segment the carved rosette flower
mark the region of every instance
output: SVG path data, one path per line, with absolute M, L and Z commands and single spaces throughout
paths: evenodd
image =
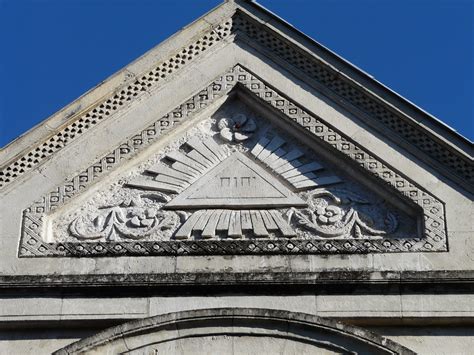
M 130 216 L 129 224 L 133 227 L 141 228 L 142 227 L 148 227 L 152 225 L 156 216 L 157 216 L 157 211 L 154 210 L 150 208 L 149 208 L 145 210 L 131 211 L 129 218 Z
M 338 207 L 333 205 L 330 205 L 326 206 L 317 206 L 316 211 L 315 210 L 317 217 L 318 221 L 323 224 L 332 224 L 336 223 L 342 219 L 343 215 L 341 208 Z
M 367 204 L 370 203 L 357 196 L 339 190 L 339 195 L 345 195 L 347 196 L 337 197 L 327 190 L 317 190 L 310 194 L 308 200 L 308 208 L 304 210 L 290 209 L 289 214 L 289 220 L 295 216 L 298 224 L 324 238 L 380 238 L 394 232 L 399 224 L 395 216 L 389 210 L 383 222 L 383 229 L 372 228 L 373 224 L 370 217 L 359 213 L 357 210 L 357 204 Z
M 257 128 L 255 121 L 243 114 L 237 114 L 230 118 L 225 117 L 219 120 L 218 127 L 221 138 L 229 142 L 239 142 L 244 141 L 250 138 L 253 134 Z
M 172 213 L 158 209 L 133 206 L 127 207 L 122 203 L 118 206 L 106 207 L 104 212 L 92 218 L 89 218 L 80 216 L 74 219 L 69 226 L 69 230 L 72 236 L 78 239 L 85 240 L 102 239 L 114 241 L 124 239 L 130 239 L 139 240 L 148 237 L 161 231 L 167 230 L 173 227 L 177 222 L 177 217 Z

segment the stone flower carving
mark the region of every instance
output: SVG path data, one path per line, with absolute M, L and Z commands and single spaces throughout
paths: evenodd
M 73 220 L 69 226 L 70 233 L 76 238 L 82 240 L 91 240 L 104 239 L 108 241 L 113 241 L 123 239 L 128 239 L 139 240 L 158 232 L 172 228 L 176 222 L 176 218 L 171 213 L 157 209 L 141 207 L 132 201 L 132 203 L 120 203 L 119 205 L 103 207 L 97 215 L 92 218 L 78 217 Z
M 140 227 L 148 227 L 152 225 L 156 216 L 157 216 L 157 211 L 154 210 L 150 208 L 143 211 L 144 210 L 138 211 L 134 211 L 130 213 L 130 218 L 129 222 L 131 226 L 139 228 Z
M 230 118 L 225 117 L 219 120 L 218 125 L 218 130 L 219 128 L 221 138 L 229 142 L 240 142 L 249 139 L 257 128 L 255 121 L 243 114 L 237 114 Z
M 334 196 L 332 193 L 326 190 L 320 190 L 314 192 L 308 196 L 308 208 L 304 210 L 290 209 L 288 216 L 289 221 L 295 218 L 297 224 L 306 229 L 316 233 L 319 236 L 325 238 L 380 238 L 394 232 L 398 226 L 398 221 L 394 214 L 388 212 L 384 220 L 378 223 L 383 225 L 384 229 L 377 229 L 372 227 L 373 223 L 370 217 L 359 213 L 354 207 L 358 204 L 367 204 L 368 202 L 352 194 L 342 198 Z
M 342 212 L 341 208 L 338 207 L 333 205 L 328 205 L 330 206 L 318 206 L 315 211 L 319 222 L 325 224 L 330 224 L 335 223 L 342 219 Z

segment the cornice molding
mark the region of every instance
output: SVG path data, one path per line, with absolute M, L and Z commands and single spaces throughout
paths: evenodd
M 304 81 L 312 80 L 317 83 L 316 88 L 331 99 L 350 111 L 391 140 L 411 152 L 418 158 L 470 191 L 474 193 L 474 161 L 470 151 L 464 152 L 451 145 L 442 137 L 432 132 L 418 120 L 414 119 L 355 79 L 351 77 L 349 72 L 324 60 L 282 33 L 278 33 L 277 29 L 248 13 L 238 13 L 234 17 L 234 27 L 237 32 L 236 40 L 241 40 L 260 51 L 264 51 L 271 59 L 281 65 L 295 69 L 300 73 L 299 77 Z M 335 59 L 339 59 L 336 55 L 332 54 Z M 441 165 L 447 169 L 440 169 Z
M 330 270 L 315 272 L 264 272 L 228 273 L 213 272 L 146 274 L 107 274 L 37 275 L 0 275 L 0 289 L 22 289 L 26 290 L 35 289 L 62 289 L 79 288 L 83 289 L 107 287 L 121 288 L 136 287 L 177 287 L 206 286 L 219 287 L 240 286 L 245 285 L 254 287 L 259 286 L 265 287 L 283 285 L 325 287 L 333 286 L 396 285 L 414 286 L 418 285 L 440 287 L 451 285 L 458 286 L 457 292 L 465 291 L 469 289 L 474 293 L 474 273 L 469 270 L 435 271 L 385 271 Z M 459 285 L 468 286 L 461 289 Z M 291 289 L 286 290 L 291 294 Z
M 77 116 L 72 118 L 59 130 L 40 141 L 28 151 L 2 164 L 0 171 L 0 189 L 41 165 L 57 152 L 74 141 L 81 135 L 137 99 L 145 92 L 149 92 L 162 83 L 164 79 L 169 77 L 194 61 L 210 48 L 227 38 L 236 35 L 256 44 L 313 80 L 321 84 L 326 90 L 339 98 L 339 102 L 357 109 L 371 125 L 376 127 L 387 137 L 406 148 L 411 149 L 417 157 L 462 186 L 469 191 L 474 191 L 474 163 L 468 152 L 462 152 L 454 148 L 419 123 L 388 103 L 348 76 L 270 28 L 268 24 L 259 22 L 234 4 L 238 8 L 232 17 L 226 19 L 186 45 L 179 51 L 156 65 L 127 86 L 115 90 Z
M 48 160 L 57 152 L 73 142 L 80 136 L 141 97 L 158 87 L 172 75 L 190 63 L 194 61 L 208 49 L 231 35 L 232 19 L 229 18 L 213 28 L 211 28 L 170 57 L 159 63 L 145 73 L 136 77 L 135 81 L 127 86 L 115 89 L 101 100 L 85 110 L 78 116 L 73 117 L 54 134 L 39 142 L 27 152 L 2 164 L 0 171 L 0 189 L 6 186 Z

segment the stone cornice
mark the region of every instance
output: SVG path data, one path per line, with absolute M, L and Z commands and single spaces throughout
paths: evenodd
M 461 185 L 469 191 L 474 191 L 474 161 L 472 157 L 473 145 L 463 137 L 442 125 L 437 120 L 382 85 L 357 68 L 299 32 L 281 20 L 271 22 L 268 18 L 274 18 L 273 14 L 264 13 L 254 17 L 251 10 L 246 13 L 235 17 L 233 27 L 237 29 L 237 40 L 241 39 L 249 45 L 265 53 L 270 59 L 287 68 L 293 69 L 298 77 L 311 85 L 373 127 L 386 137 L 409 151 L 417 157 Z M 295 36 L 303 37 L 300 42 Z M 307 46 L 302 44 L 306 38 Z M 287 32 L 282 27 L 290 28 Z M 440 169 L 441 165 L 448 169 Z
M 137 60 L 107 80 L 66 108 L 44 121 L 46 132 L 39 132 L 39 124 L 30 134 L 35 136 L 32 141 L 23 142 L 28 135 L 18 138 L 18 147 L 11 147 L 15 142 L 6 147 L 19 152 L 15 154 L 6 154 L 6 161 L 0 161 L 0 189 L 26 174 L 47 161 L 57 152 L 100 123 L 127 107 L 142 96 L 161 86 L 175 74 L 189 64 L 193 62 L 209 49 L 232 35 L 232 20 L 231 16 L 235 11 L 235 4 L 228 3 L 220 6 L 196 21 Z M 175 42 L 179 45 L 176 49 L 176 44 L 168 42 Z
M 360 83 L 349 75 L 301 47 L 291 38 L 275 31 L 270 24 L 264 23 L 244 13 L 247 9 L 238 6 L 245 6 L 246 2 L 240 5 L 228 3 L 224 6 L 233 6 L 235 12 L 232 17 L 228 17 L 215 24 L 209 23 L 207 30 L 203 30 L 198 37 L 194 36 L 192 40 L 171 56 L 162 60 L 143 74 L 135 76 L 130 74 L 128 84 L 124 86 L 116 85 L 109 94 L 103 94 L 103 98 L 84 109 L 77 109 L 81 114 L 74 113 L 54 134 L 48 133 L 28 150 L 2 163 L 0 174 L 0 188 L 7 185 L 46 161 L 54 154 L 91 128 L 113 115 L 145 92 L 149 92 L 155 87 L 161 85 L 162 81 L 192 62 L 217 43 L 236 34 L 240 34 L 276 56 L 311 79 L 319 83 L 330 92 L 340 98 L 344 104 L 356 109 L 371 124 L 406 148 L 416 148 L 414 152 L 416 156 L 470 191 L 474 180 L 474 165 L 469 151 L 465 152 L 454 147 L 442 137 L 436 134 Z M 211 11 L 203 20 L 214 15 Z M 331 54 L 335 59 L 342 60 L 335 55 Z
M 210 272 L 153 274 L 110 274 L 42 275 L 0 275 L 0 289 L 66 289 L 73 288 L 90 289 L 107 287 L 119 288 L 184 287 L 188 288 L 192 286 L 199 287 L 212 286 L 216 292 L 232 286 L 248 286 L 253 288 L 258 286 L 265 288 L 272 286 L 304 286 L 309 288 L 322 289 L 335 287 L 365 287 L 398 285 L 442 288 L 447 287 L 454 287 L 459 292 L 474 291 L 474 272 L 470 270 L 432 271 L 385 271 L 329 270 L 320 272 L 282 272 L 214 273 Z M 286 290 L 291 294 L 291 288 Z

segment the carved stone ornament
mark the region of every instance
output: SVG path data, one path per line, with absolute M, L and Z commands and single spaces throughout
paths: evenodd
M 224 117 L 219 120 L 218 126 L 220 130 L 220 136 L 225 140 L 231 142 L 240 142 L 246 140 L 251 137 L 256 129 L 255 121 L 251 117 L 250 119 L 245 115 L 240 113 L 235 115 L 231 118 Z
M 19 251 L 19 256 L 174 255 L 324 253 L 354 253 L 446 250 L 446 241 L 443 204 L 434 197 L 399 175 L 375 157 L 318 118 L 312 116 L 238 65 L 210 85 L 205 96 L 200 93 L 119 147 L 94 165 L 36 203 L 24 212 L 22 236 Z M 188 119 L 222 95 L 229 95 L 223 105 L 209 117 L 203 119 L 144 160 L 138 160 L 134 168 L 119 173 L 113 181 L 107 179 L 105 173 L 125 158 L 133 156 L 182 119 Z M 244 90 L 303 127 L 325 144 L 324 155 L 319 145 L 309 146 L 267 117 L 233 95 L 233 89 Z M 385 197 L 375 192 L 363 174 L 374 174 L 387 192 Z M 358 164 L 358 178 L 343 168 L 352 159 Z M 100 176 L 104 177 L 93 193 L 84 188 Z M 327 154 L 338 150 L 347 156 L 329 160 Z

